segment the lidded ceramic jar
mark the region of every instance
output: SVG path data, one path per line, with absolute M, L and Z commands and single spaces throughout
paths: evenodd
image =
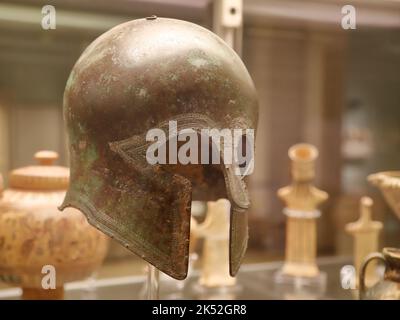
M 12 284 L 21 286 L 23 290 L 23 298 L 63 298 L 63 283 L 71 281 L 80 280 L 89 276 L 100 266 L 107 252 L 108 244 L 108 238 L 102 233 L 90 225 L 83 214 L 78 210 L 69 208 L 60 213 L 57 207 L 62 203 L 69 181 L 69 168 L 52 165 L 58 157 L 57 153 L 50 151 L 41 151 L 35 154 L 38 165 L 20 168 L 12 171 L 9 177 L 9 189 L 5 190 L 0 186 L 0 275 L 3 280 Z M 54 267 L 56 278 L 56 289 L 43 290 L 42 282 L 44 278 L 50 271 L 46 266 Z

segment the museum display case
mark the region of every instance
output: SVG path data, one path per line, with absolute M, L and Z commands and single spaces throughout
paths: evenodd
M 0 2 L 0 299 L 107 299 L 116 300 L 143 299 L 322 300 L 399 299 L 400 195 L 400 1 L 283 0 L 185 0 L 75 1 L 8 0 Z

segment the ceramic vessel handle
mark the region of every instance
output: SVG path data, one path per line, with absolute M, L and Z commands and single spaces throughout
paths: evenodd
M 361 300 L 365 299 L 366 288 L 365 281 L 365 276 L 368 264 L 372 261 L 375 260 L 381 260 L 385 265 L 386 267 L 387 262 L 384 256 L 380 253 L 371 253 L 371 254 L 367 256 L 361 266 L 359 277 L 359 282 L 360 298 Z

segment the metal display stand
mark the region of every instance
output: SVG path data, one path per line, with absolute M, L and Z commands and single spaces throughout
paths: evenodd
M 147 300 L 158 300 L 159 298 L 159 282 L 160 274 L 159 270 L 152 265 L 148 263 L 147 278 L 147 288 L 146 286 L 147 292 Z

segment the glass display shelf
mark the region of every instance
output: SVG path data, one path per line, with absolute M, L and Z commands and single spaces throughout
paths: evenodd
M 183 281 L 177 281 L 162 274 L 160 281 L 160 299 L 243 299 L 247 300 L 296 299 L 352 299 L 356 297 L 353 290 L 343 289 L 341 285 L 340 272 L 343 266 L 351 264 L 351 259 L 347 257 L 328 257 L 318 259 L 318 264 L 322 272 L 327 274 L 327 286 L 325 292 L 313 292 L 304 287 L 300 287 L 293 291 L 274 283 L 274 275 L 282 266 L 283 262 L 273 262 L 246 264 L 242 266 L 237 279 L 237 285 L 232 288 L 206 289 L 198 285 L 199 272 L 196 270 L 190 273 L 189 277 Z M 126 276 L 101 279 L 92 278 L 84 281 L 68 283 L 65 287 L 65 299 L 105 299 L 118 300 L 145 299 L 146 281 L 146 276 Z M 22 289 L 16 288 L 0 289 L 0 299 L 20 299 Z

